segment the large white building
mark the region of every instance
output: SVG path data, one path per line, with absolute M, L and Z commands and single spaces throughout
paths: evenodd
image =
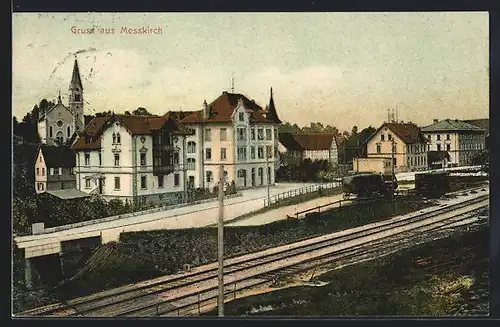
M 271 90 L 270 102 L 264 109 L 251 100 L 241 94 L 224 92 L 210 104 L 204 101 L 202 110 L 191 112 L 177 112 L 183 124 L 190 128 L 195 134 L 186 137 L 186 151 L 187 178 L 189 185 L 195 188 L 212 188 L 219 183 L 219 165 L 224 165 L 225 182 L 230 183 L 234 181 L 235 185 L 240 188 L 274 184 L 278 160 L 277 156 L 278 132 L 277 125 L 281 123 L 277 115 Z
M 152 202 L 173 203 L 179 203 L 185 195 L 186 185 L 186 138 L 191 132 L 170 115 L 160 116 L 117 115 L 113 114 L 105 117 L 96 117 L 90 121 L 72 147 L 76 154 L 76 165 L 75 169 L 77 189 L 88 193 L 99 194 L 107 200 L 115 199 L 126 200 L 136 203 Z
M 40 112 L 37 127 L 41 142 L 48 145 L 61 145 L 67 143 L 71 140 L 75 133 L 82 130 L 84 126 L 84 111 L 83 86 L 81 80 L 77 59 L 75 58 L 72 78 L 69 87 L 69 101 L 68 106 L 63 104 L 59 94 L 57 102 L 54 106 L 49 108 L 44 112 Z
M 471 160 L 476 154 L 485 149 L 485 130 L 477 126 L 463 121 L 447 119 L 439 121 L 435 118 L 433 124 L 423 127 L 422 131 L 426 136 L 429 141 L 429 151 L 444 151 L 449 154 L 450 160 L 447 164 L 450 166 L 459 166 L 471 164 Z

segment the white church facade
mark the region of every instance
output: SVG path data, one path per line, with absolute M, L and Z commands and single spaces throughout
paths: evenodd
M 56 104 L 40 114 L 37 125 L 38 133 L 43 144 L 52 145 L 60 145 L 68 143 L 76 132 L 83 130 L 84 126 L 84 112 L 83 89 L 77 60 L 75 59 L 72 77 L 69 87 L 69 101 L 67 106 L 62 103 L 60 94 Z

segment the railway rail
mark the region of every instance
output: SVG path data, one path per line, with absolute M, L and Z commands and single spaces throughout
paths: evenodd
M 470 213 L 487 206 L 488 195 L 480 195 L 466 201 L 443 207 L 421 214 L 417 214 L 405 218 L 383 222 L 375 228 L 361 228 L 355 232 L 339 236 L 328 235 L 295 243 L 270 250 L 263 251 L 226 260 L 225 271 L 228 293 L 234 296 L 239 292 L 267 283 L 278 276 L 284 276 L 337 260 L 342 257 L 367 254 L 384 246 L 384 236 L 374 241 L 357 244 L 342 250 L 334 250 L 340 245 L 376 235 L 431 219 L 427 226 L 436 226 L 445 221 L 455 222 L 465 214 L 468 217 L 460 219 L 470 219 Z M 138 287 L 131 286 L 117 291 L 99 293 L 93 296 L 47 307 L 27 311 L 20 315 L 43 316 L 137 316 L 178 315 L 182 312 L 188 313 L 194 310 L 198 312 L 216 299 L 217 287 L 216 283 L 217 267 L 213 264 L 193 272 L 151 283 Z M 464 211 L 459 215 L 453 214 L 458 210 Z M 398 231 L 402 236 L 406 231 Z M 420 226 L 414 230 L 425 228 Z M 245 276 L 237 278 L 237 274 Z

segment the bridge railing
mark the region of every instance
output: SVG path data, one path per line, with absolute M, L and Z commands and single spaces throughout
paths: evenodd
M 297 196 L 310 193 L 315 192 L 321 189 L 325 190 L 341 186 L 341 183 L 338 179 L 337 181 L 312 185 L 296 189 L 281 193 L 272 196 L 268 198 L 264 199 L 264 207 L 267 207 L 273 204 L 279 203 L 280 201 Z

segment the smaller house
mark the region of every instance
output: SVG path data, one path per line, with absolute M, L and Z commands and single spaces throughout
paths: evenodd
M 69 146 L 61 146 L 39 145 L 35 162 L 35 189 L 38 194 L 47 191 L 51 191 L 76 188 L 76 176 L 74 173 L 74 169 L 76 162 L 75 154 Z
M 450 154 L 446 151 L 428 151 L 428 157 L 427 161 L 429 165 L 429 168 L 434 169 L 436 169 L 448 167 L 448 163 L 450 162 Z
M 383 157 L 372 157 L 368 158 L 353 158 L 353 171 L 357 173 L 379 173 L 385 175 L 391 175 L 392 171 L 391 158 Z
M 303 134 L 281 133 L 279 135 L 279 149 L 287 154 L 292 158 L 299 160 L 309 159 L 313 161 L 318 160 L 326 160 L 337 165 L 338 161 L 338 149 L 336 137 L 333 133 L 315 133 Z

